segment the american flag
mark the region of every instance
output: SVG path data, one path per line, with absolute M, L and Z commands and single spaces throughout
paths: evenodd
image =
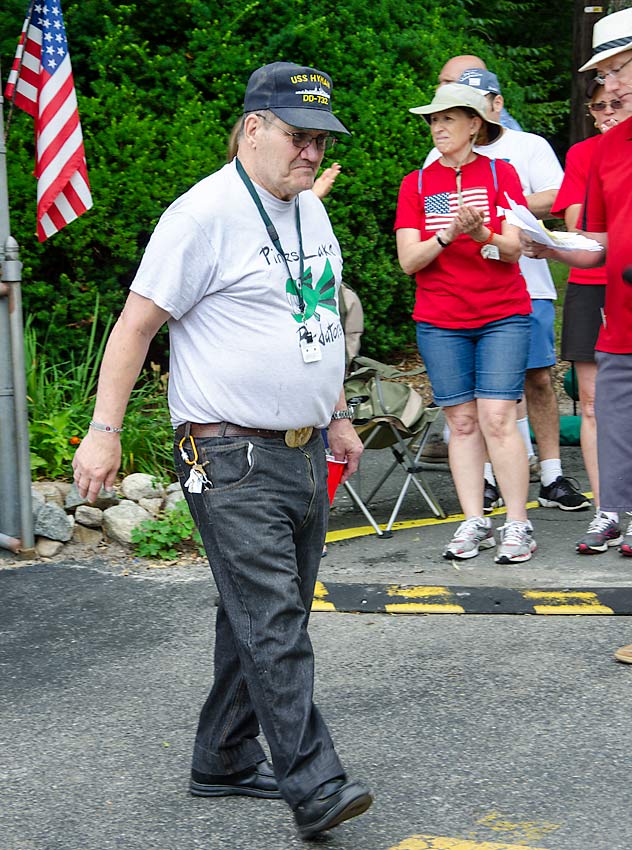
M 448 226 L 456 214 L 460 205 L 472 206 L 482 211 L 484 215 L 484 223 L 490 222 L 489 205 L 487 191 L 484 187 L 462 190 L 461 201 L 457 192 L 443 192 L 428 196 L 424 198 L 425 227 L 426 231 L 438 231 Z
M 4 96 L 34 118 L 36 149 L 35 175 L 37 179 L 37 232 L 39 241 L 43 241 L 92 207 L 92 203 L 82 134 L 62 12 L 59 0 L 30 3 Z

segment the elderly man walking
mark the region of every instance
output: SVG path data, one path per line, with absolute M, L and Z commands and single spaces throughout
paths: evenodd
M 220 596 L 216 624 L 214 684 L 201 713 L 194 746 L 191 793 L 211 797 L 231 795 L 286 799 L 302 837 L 313 836 L 365 811 L 373 800 L 366 787 L 347 778 L 323 719 L 313 702 L 314 662 L 307 626 L 327 523 L 326 461 L 320 429 L 329 427 L 329 444 L 338 460 L 347 460 L 347 477 L 357 468 L 361 449 L 343 393 L 344 339 L 337 309 L 342 267 L 340 249 L 323 206 L 311 189 L 324 153 L 346 129 L 331 111 L 332 79 L 318 69 L 277 61 L 254 71 L 247 84 L 237 157 L 176 200 L 162 216 L 149 243 L 124 308 L 106 347 L 92 424 L 74 459 L 75 478 L 80 494 L 93 501 L 102 486 L 111 488 L 120 463 L 119 436 L 129 395 L 145 359 L 150 341 L 165 321 L 170 335 L 169 398 L 177 473 L 206 550 Z M 260 725 L 270 748 L 273 772 L 258 740 Z

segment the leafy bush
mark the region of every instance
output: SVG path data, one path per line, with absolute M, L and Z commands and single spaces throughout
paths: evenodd
M 415 286 L 399 269 L 392 229 L 398 188 L 403 176 L 420 164 L 431 144 L 423 119 L 408 113 L 408 107 L 430 99 L 439 69 L 448 57 L 462 53 L 478 53 L 499 76 L 511 112 L 529 129 L 553 134 L 565 126 L 570 77 L 571 3 L 543 5 L 535 0 L 432 0 L 423 4 L 384 0 L 367 5 L 363 0 L 341 0 L 333 7 L 329 0 L 184 0 L 178 4 L 159 0 L 120 4 L 114 0 L 63 0 L 95 207 L 41 246 L 34 241 L 35 221 L 32 120 L 18 110 L 14 116 L 7 149 L 13 232 L 21 246 L 24 265 L 24 303 L 50 362 L 66 361 L 83 350 L 92 331 L 91 314 L 97 291 L 107 314 L 119 312 L 148 237 L 163 209 L 181 192 L 223 163 L 227 135 L 241 108 L 247 76 L 261 64 L 282 59 L 318 66 L 334 77 L 334 108 L 354 135 L 335 152 L 344 169 L 327 204 L 345 256 L 345 278 L 360 294 L 366 314 L 365 353 L 383 357 L 415 340 L 410 320 Z M 6 0 L 0 12 L 0 42 L 5 68 L 10 67 L 22 19 L 24 0 Z M 164 367 L 167 356 L 164 332 L 151 348 L 150 357 Z
M 201 538 L 195 526 L 187 505 L 185 501 L 181 501 L 172 509 L 166 512 L 159 518 L 142 522 L 138 527 L 132 530 L 131 537 L 137 553 L 140 557 L 159 558 L 169 560 L 175 560 L 184 551 L 193 547 L 200 555 L 204 554 Z

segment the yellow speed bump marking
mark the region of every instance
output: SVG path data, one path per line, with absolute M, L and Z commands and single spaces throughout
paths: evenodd
M 323 583 L 319 581 L 316 581 L 313 600 L 311 608 L 312 612 L 320 612 L 335 611 L 336 609 L 334 604 L 326 600 L 326 597 L 329 596 L 329 592 Z
M 584 615 L 589 614 L 601 615 L 614 613 L 612 609 L 600 603 L 596 593 L 588 591 L 569 591 L 523 590 L 522 595 L 527 600 L 531 600 L 535 611 L 539 614 L 569 615 L 578 614 Z
M 546 850 L 546 848 L 537 848 L 521 844 L 489 842 L 482 842 L 456 838 L 426 835 L 413 835 L 388 850 Z
M 446 613 L 465 614 L 464 607 L 453 603 L 454 596 L 448 588 L 440 586 L 410 586 L 390 585 L 385 589 L 389 597 L 400 596 L 421 600 L 416 602 L 387 603 L 384 607 L 386 612 L 391 613 Z

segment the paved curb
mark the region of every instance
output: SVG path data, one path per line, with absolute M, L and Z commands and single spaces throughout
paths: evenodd
M 312 612 L 413 614 L 473 614 L 582 615 L 632 615 L 632 587 L 617 587 L 540 589 L 489 587 L 443 586 L 403 586 L 395 584 L 325 583 L 319 581 L 316 586 Z

